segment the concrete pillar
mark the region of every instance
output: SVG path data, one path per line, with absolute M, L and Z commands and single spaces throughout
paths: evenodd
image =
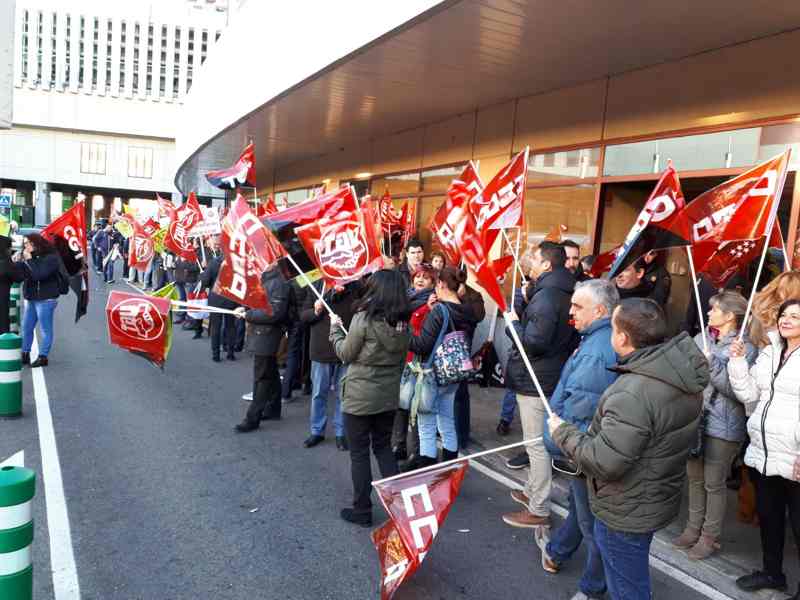
M 49 224 L 50 210 L 50 184 L 46 182 L 36 182 L 34 194 L 35 201 L 34 216 L 34 222 L 35 226 L 44 226 Z

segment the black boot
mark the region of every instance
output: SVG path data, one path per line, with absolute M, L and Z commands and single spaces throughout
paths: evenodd
M 28 352 L 22 352 L 21 359 L 21 364 L 24 365 L 29 365 L 30 363 L 30 353 Z
M 402 472 L 408 472 L 427 467 L 436 464 L 437 460 L 433 458 L 422 455 L 417 455 L 407 462 L 400 470 Z
M 212 355 L 212 361 L 217 362 L 221 362 L 220 354 L 219 353 L 215 353 L 213 354 Z
M 231 361 L 235 361 L 236 359 L 236 357 L 234 353 L 233 352 L 229 352 L 226 356 L 226 359 Z
M 48 365 L 48 360 L 47 356 L 42 356 L 40 355 L 34 362 L 30 364 L 31 368 L 43 367 Z
M 442 462 L 444 462 L 458 458 L 458 451 L 450 451 L 442 447 Z

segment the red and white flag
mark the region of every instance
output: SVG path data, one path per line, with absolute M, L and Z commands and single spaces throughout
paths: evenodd
M 258 204 L 256 211 L 256 216 L 259 218 L 279 212 L 272 195 L 270 193 L 265 202 Z
M 341 285 L 358 279 L 383 267 L 383 259 L 380 248 L 380 242 L 375 234 L 376 228 L 371 210 L 358 210 L 350 212 L 343 212 L 333 217 L 321 219 L 313 223 L 296 228 L 295 231 L 309 257 L 317 266 L 325 279 L 332 285 Z
M 435 240 L 445 254 L 450 265 L 459 265 L 461 261 L 461 255 L 454 238 L 454 217 L 450 215 L 453 204 L 449 196 L 433 215 L 429 224 L 429 228 L 433 234 Z M 471 198 L 483 191 L 483 184 L 473 163 L 470 161 L 464 169 L 458 179 L 463 184 Z
M 147 233 L 145 226 L 139 223 L 135 219 L 131 219 L 131 223 L 133 232 L 129 240 L 129 250 L 128 261 L 129 267 L 142 271 L 147 269 L 155 254 L 155 247 L 152 235 Z
M 79 201 L 41 231 L 42 235 L 53 242 L 57 238 L 62 239 L 68 249 L 66 252 L 60 252 L 66 268 L 70 275 L 74 275 L 80 271 L 87 253 L 87 247 L 85 217 L 85 206 L 83 201 Z
M 387 482 L 375 482 L 374 486 L 380 500 L 390 517 L 388 522 L 372 532 L 372 539 L 378 553 L 381 567 L 381 600 L 390 600 L 401 584 L 417 570 L 429 551 L 458 494 L 467 469 L 467 460 Z
M 106 308 L 107 326 L 111 343 L 145 358 L 160 367 L 163 366 L 171 344 L 171 332 L 170 299 L 146 295 L 112 291 L 108 298 Z
M 272 310 L 265 291 L 261 285 L 261 275 L 267 267 L 276 263 L 283 253 L 283 249 L 267 228 L 252 212 L 242 195 L 238 195 L 222 223 L 222 245 L 224 256 L 213 291 L 249 308 L 265 310 L 270 315 Z
M 255 157 L 254 146 L 252 142 L 245 147 L 236 163 L 232 166 L 225 169 L 206 172 L 206 178 L 211 185 L 223 189 L 234 189 L 240 186 L 245 185 L 251 187 L 256 187 Z
M 164 246 L 181 258 L 191 261 L 197 261 L 197 256 L 189 234 L 194 227 L 203 220 L 203 216 L 198 202 L 195 193 L 191 192 L 182 206 L 173 212 L 164 240 Z
M 491 243 L 496 239 L 498 232 L 489 233 L 490 231 L 523 226 L 524 220 L 524 203 L 529 151 L 527 147 L 498 172 L 480 193 L 470 198 L 469 203 L 469 208 L 474 217 L 476 227 L 484 238 L 487 250 L 491 248 Z
M 169 200 L 163 198 L 156 194 L 156 199 L 158 207 L 158 217 L 159 221 L 165 219 L 170 221 L 172 220 L 177 209 L 173 203 Z

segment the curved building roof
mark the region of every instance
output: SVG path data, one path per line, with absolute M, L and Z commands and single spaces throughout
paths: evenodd
M 293 0 L 289 2 L 247 2 L 220 39 L 213 53 L 199 71 L 184 104 L 178 129 L 176 186 L 185 194 L 194 189 L 203 194 L 220 194 L 208 186 L 203 176 L 206 171 L 230 166 L 249 139 L 255 139 L 258 182 L 271 182 L 273 170 L 354 144 L 517 97 L 553 90 L 767 36 L 800 27 L 800 2 L 763 3 L 755 0 L 674 0 L 666 5 L 652 2 L 563 0 L 405 0 L 398 2 L 351 0 L 324 2 Z

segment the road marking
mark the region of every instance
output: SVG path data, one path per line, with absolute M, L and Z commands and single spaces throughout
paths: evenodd
M 649 561 L 652 567 L 692 589 L 713 600 L 734 600 L 734 599 L 705 583 L 672 566 L 664 561 L 650 554 Z M 522 489 L 519 483 L 476 460 L 470 460 L 470 466 L 482 474 L 511 489 Z M 562 518 L 566 518 L 568 511 L 563 507 L 551 501 L 551 510 Z
M 54 595 L 55 600 L 80 600 L 80 593 L 62 477 L 47 389 L 42 367 L 30 369 L 33 383 L 41 454 L 42 476 L 44 486 Z M 38 344 L 35 336 L 31 354 L 38 354 Z
M 11 456 L 0 463 L 0 467 L 7 466 L 24 467 L 24 450 L 20 450 Z

